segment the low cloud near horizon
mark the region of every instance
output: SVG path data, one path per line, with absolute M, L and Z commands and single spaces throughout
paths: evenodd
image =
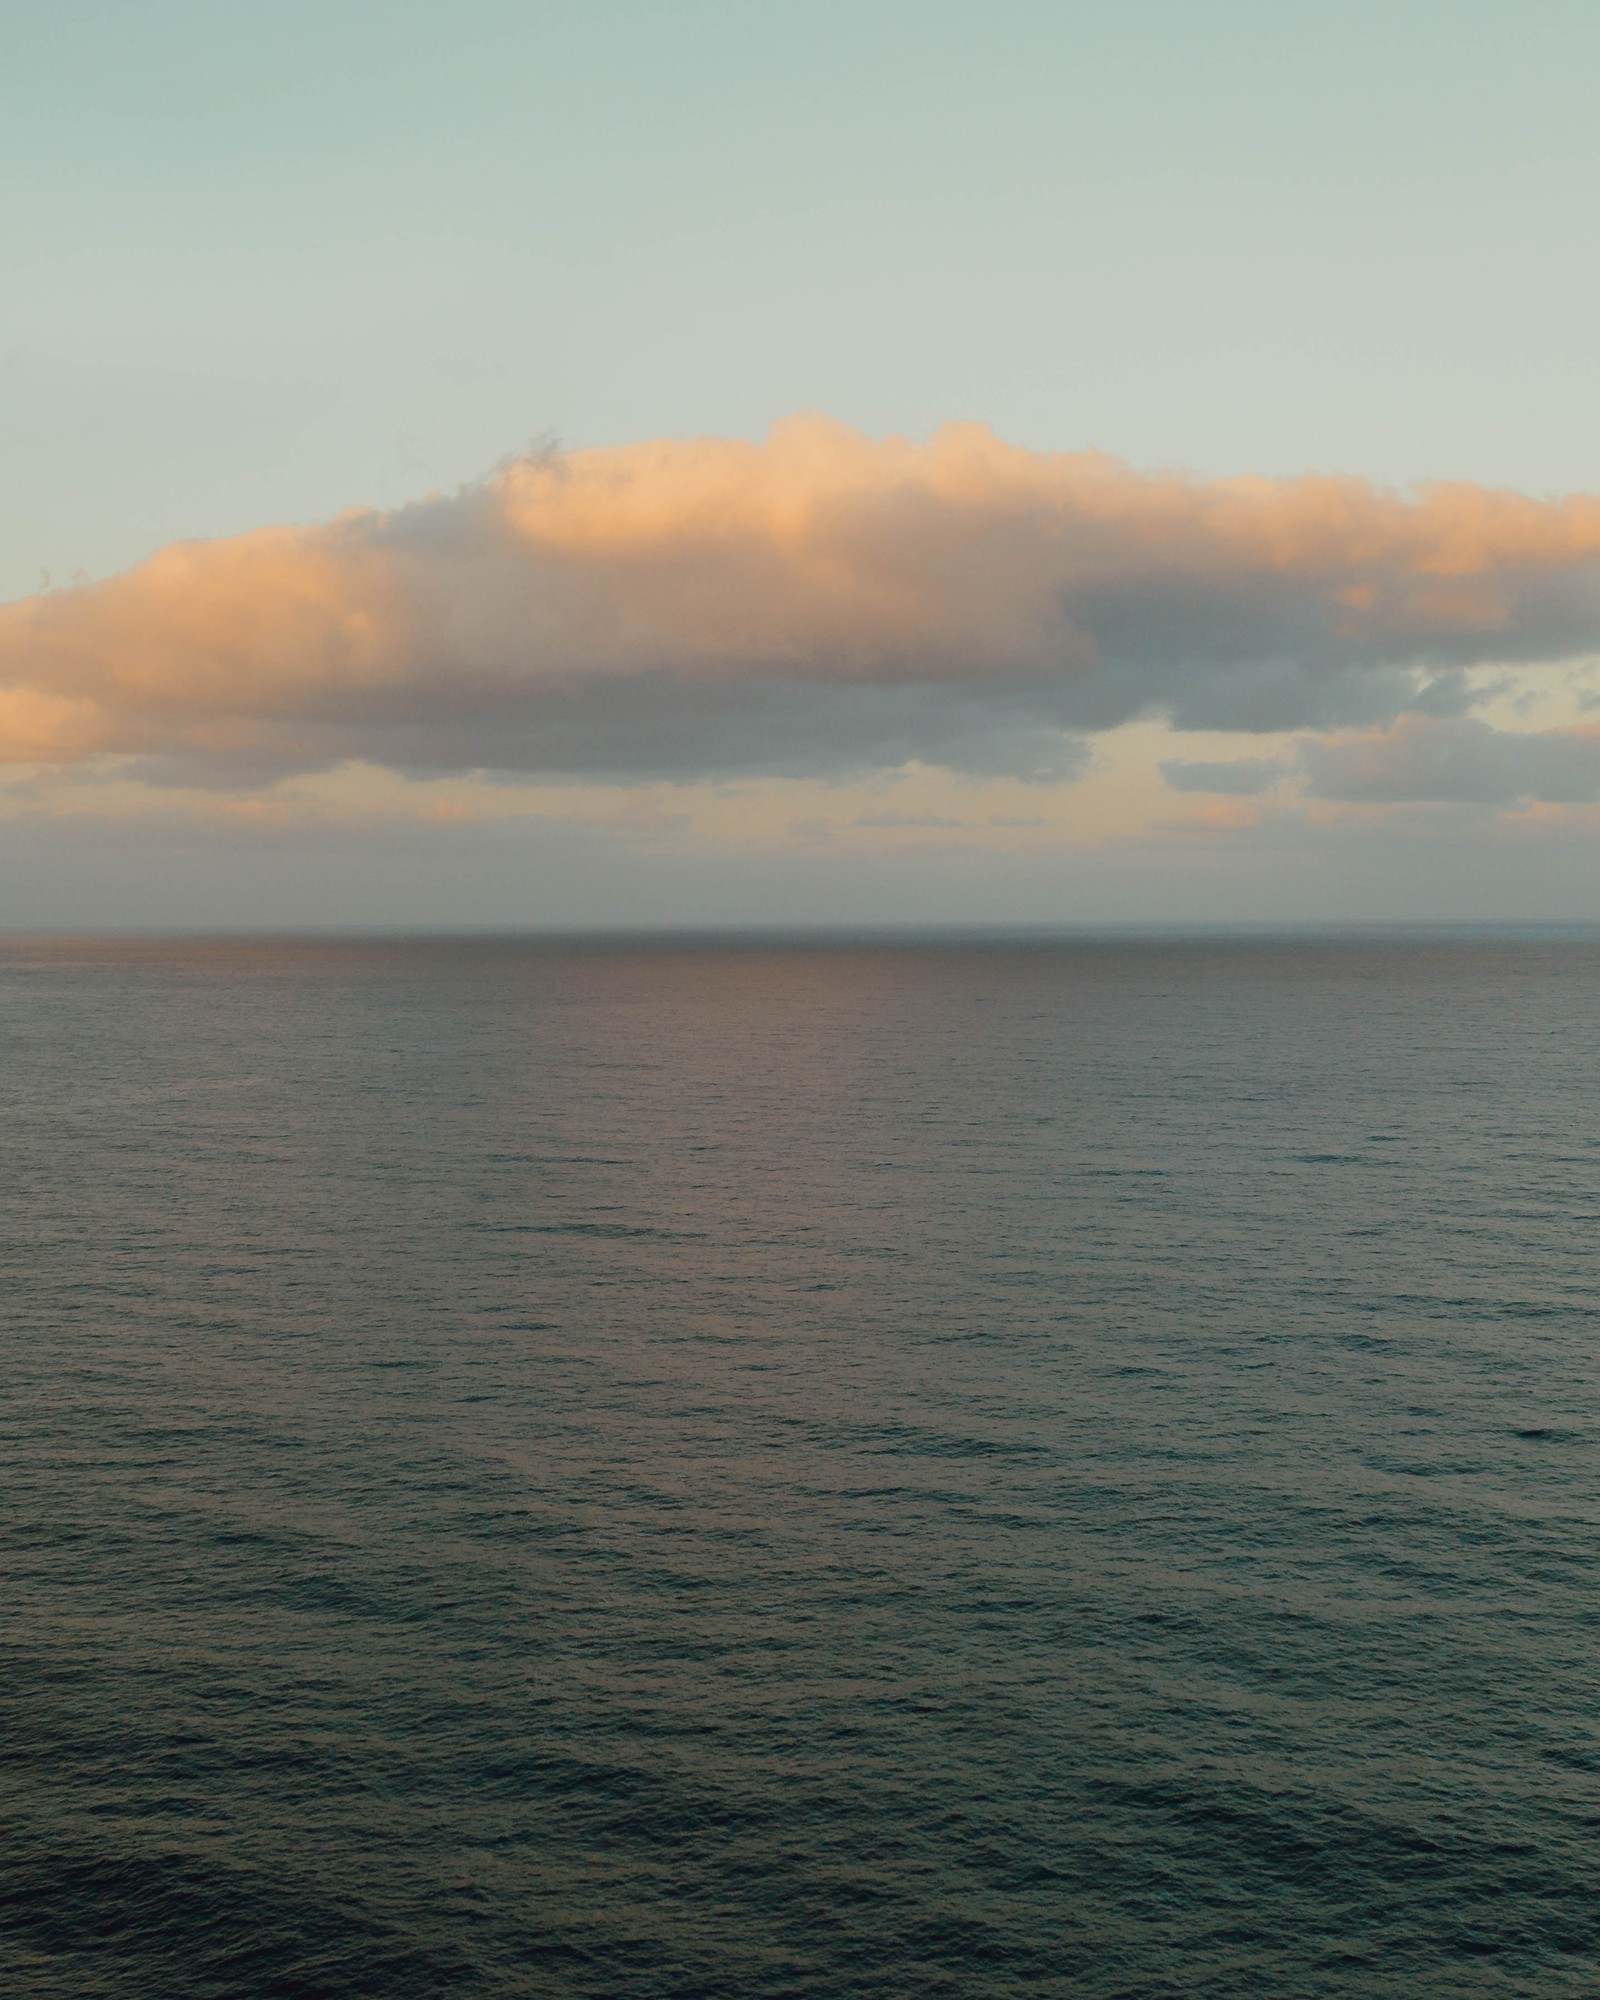
M 1533 906 L 1590 911 L 1600 787 L 1600 496 L 1543 499 L 1456 483 L 1394 492 L 1351 478 L 1223 479 L 1135 471 L 1104 454 L 1032 454 L 971 425 L 944 427 L 926 445 L 872 440 L 820 418 L 797 418 L 759 444 L 705 440 L 523 456 L 479 484 L 393 511 L 167 547 L 124 575 L 0 606 L 0 808 L 13 830 L 0 922 L 75 921 L 126 858 L 126 893 L 159 915 L 178 904 L 260 913 L 266 889 L 235 895 L 246 850 L 284 870 L 281 913 L 418 909 L 420 855 L 442 868 L 430 909 L 574 913 L 651 909 L 829 912 L 1229 912 L 1447 906 L 1462 853 L 1477 855 L 1458 908 Z M 316 856 L 347 855 L 348 890 L 316 880 Z
M 415 775 L 478 772 L 615 780 L 844 775 L 920 762 L 957 771 L 1059 781 L 1086 767 L 1085 738 L 1149 715 L 1183 731 L 1380 730 L 1404 716 L 1452 720 L 1471 704 L 1464 669 L 1556 661 L 1600 647 L 1600 497 L 1543 500 L 1456 483 L 1397 494 L 1348 478 L 1217 480 L 1135 472 L 1107 456 L 1032 454 L 969 424 L 942 428 L 927 445 L 872 440 L 818 417 L 781 423 L 762 444 L 702 440 L 520 458 L 480 485 L 385 514 L 352 512 L 329 523 L 170 546 L 124 575 L 0 607 L 0 760 L 49 767 L 120 756 L 166 783 L 253 784 L 357 761 Z

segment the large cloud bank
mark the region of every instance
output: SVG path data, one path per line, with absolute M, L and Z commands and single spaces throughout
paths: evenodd
M 1082 735 L 1152 712 L 1188 729 L 1375 729 L 1407 714 L 1448 718 L 1466 704 L 1459 670 L 1481 662 L 1558 659 L 1600 646 L 1600 497 L 1547 501 L 1457 484 L 1401 495 L 1342 478 L 1201 480 L 1139 474 L 1101 455 L 1032 455 L 969 425 L 942 429 L 927 446 L 872 441 L 817 418 L 779 425 L 762 446 L 707 440 L 524 458 L 479 487 L 396 511 L 167 548 L 125 576 L 0 607 L 0 761 L 61 764 L 118 752 L 172 777 L 273 776 L 360 759 L 404 770 L 644 776 L 840 772 L 921 760 L 967 770 L 1043 774 L 1072 768 Z M 1325 790 L 1394 797 L 1398 779 L 1375 762 L 1315 775 Z M 1516 782 L 1487 769 L 1470 779 L 1475 796 Z

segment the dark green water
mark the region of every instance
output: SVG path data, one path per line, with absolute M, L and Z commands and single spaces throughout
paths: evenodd
M 1578 941 L 1018 945 L 8 944 L 0 961 L 0 1992 L 44 2000 L 276 1996 L 1204 1996 L 1596 1994 L 1600 1978 L 1600 947 Z

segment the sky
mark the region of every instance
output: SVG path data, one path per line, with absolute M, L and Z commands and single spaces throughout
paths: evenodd
M 1600 919 L 1600 192 L 1600 11 L 1588 5 L 922 4 L 425 4 L 0 3 L 0 928 Z

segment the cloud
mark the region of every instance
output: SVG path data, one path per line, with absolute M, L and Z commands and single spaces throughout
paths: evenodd
M 1288 773 L 1289 767 L 1284 760 L 1275 758 L 1245 758 L 1221 761 L 1166 760 L 1160 763 L 1159 769 L 1166 784 L 1174 790 L 1238 796 L 1258 795 L 1271 789 Z
M 1323 799 L 1388 803 L 1437 801 L 1503 806 L 1535 801 L 1572 804 L 1600 801 L 1600 729 L 1504 732 L 1474 718 L 1431 719 L 1407 716 L 1387 730 L 1310 741 L 1302 747 L 1301 762 L 1311 793 Z
M 119 753 L 166 782 L 254 781 L 359 760 L 417 774 L 462 771 L 679 778 L 758 773 L 829 775 L 922 761 L 968 772 L 1061 777 L 1082 767 L 1083 737 L 1148 712 L 1190 729 L 1374 729 L 1404 714 L 1460 715 L 1469 701 L 1462 670 L 1488 661 L 1557 660 L 1600 645 L 1600 498 L 1546 501 L 1456 484 L 1396 495 L 1350 479 L 1218 480 L 1139 474 L 1100 454 L 1041 455 L 1006 446 L 978 426 L 947 426 L 925 446 L 870 440 L 820 418 L 782 423 L 762 445 L 708 440 L 522 458 L 480 486 L 398 510 L 167 548 L 125 576 L 0 607 L 0 761 L 59 764 Z

